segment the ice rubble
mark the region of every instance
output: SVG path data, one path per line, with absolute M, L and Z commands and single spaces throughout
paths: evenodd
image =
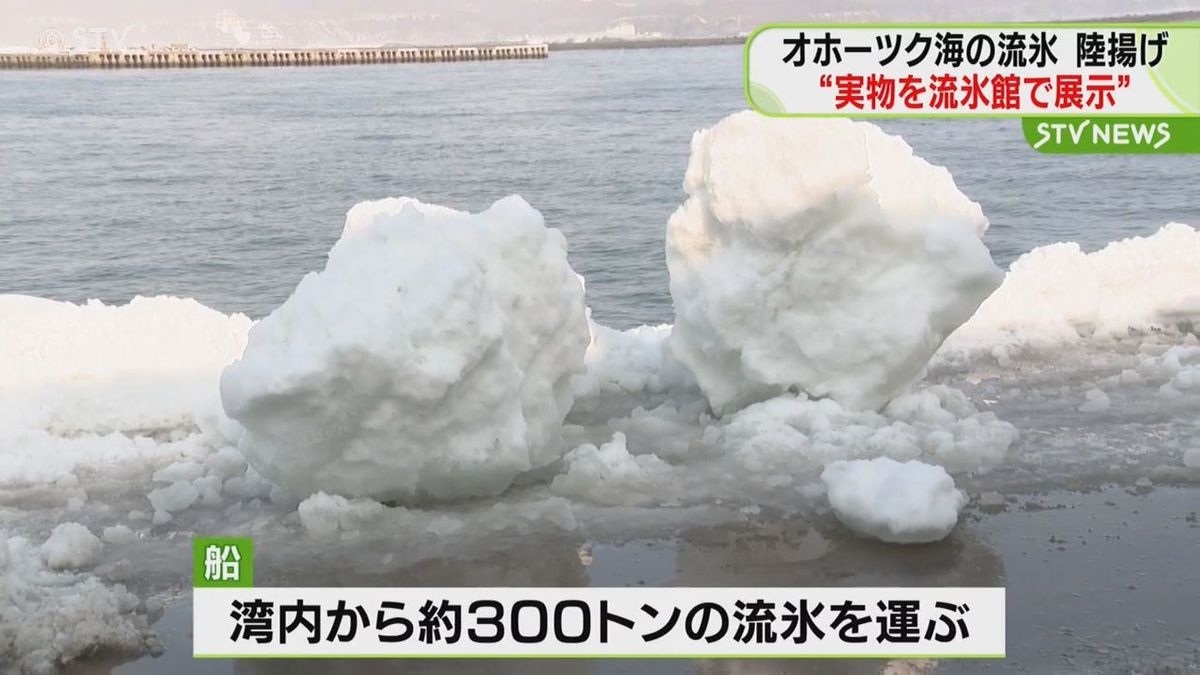
M 938 541 L 948 535 L 957 522 L 959 512 L 968 500 L 965 494 L 956 488 L 953 480 L 943 468 L 915 461 L 898 462 L 885 456 L 875 459 L 834 462 L 825 468 L 822 475 L 834 514 L 849 528 L 861 534 L 891 543 L 909 544 Z
M 983 303 L 973 317 L 948 338 L 939 356 L 951 358 L 978 351 L 990 351 L 1006 359 L 1012 346 L 1043 348 L 1075 343 L 1082 338 L 1119 338 L 1135 331 L 1198 325 L 1200 316 L 1200 232 L 1188 225 L 1172 222 L 1148 237 L 1134 237 L 1109 244 L 1100 250 L 1085 254 L 1077 243 L 1067 242 L 1038 247 L 1021 256 L 1011 265 L 1000 288 Z
M 608 394 L 628 394 L 649 395 L 684 392 L 695 386 L 691 373 L 670 354 L 669 344 L 672 332 L 672 325 L 641 326 L 626 330 L 618 330 L 592 322 L 589 317 L 589 324 L 591 339 L 585 355 L 585 372 L 574 380 L 577 400 Z
M 199 434 L 181 435 L 176 441 L 171 438 L 156 440 L 148 436 L 123 434 L 116 432 L 104 435 L 88 434 L 61 436 L 38 429 L 0 428 L 0 487 L 52 484 L 59 481 L 72 479 L 82 469 L 98 471 L 107 476 L 138 475 L 153 468 L 158 462 L 185 455 L 203 454 L 209 451 Z
M 564 457 L 565 470 L 553 479 L 552 488 L 556 493 L 586 499 L 597 503 L 618 505 L 657 504 L 663 493 L 663 485 L 672 475 L 671 466 L 654 454 L 630 455 L 624 434 L 616 432 L 610 441 L 601 445 L 585 444 L 574 449 Z
M 140 600 L 121 585 L 107 587 L 93 576 L 48 568 L 44 554 L 48 547 L 53 552 L 59 552 L 65 538 L 72 538 L 71 548 L 77 543 L 73 538 L 78 532 L 68 535 L 61 525 L 41 548 L 20 536 L 8 536 L 0 530 L 0 670 L 7 672 L 10 667 L 17 671 L 32 672 L 51 671 L 59 663 L 69 661 L 103 647 L 127 650 L 140 650 L 149 639 L 145 617 L 135 612 Z
M 689 199 L 669 219 L 666 255 L 677 321 L 670 342 L 672 353 L 692 370 L 716 412 L 722 413 L 792 390 L 835 399 L 847 407 L 877 409 L 917 378 L 944 338 L 967 319 L 1000 282 L 1001 274 L 980 239 L 988 224 L 979 206 L 958 191 L 948 170 L 925 163 L 900 137 L 887 135 L 872 124 L 840 120 L 775 120 L 745 111 L 695 134 L 684 184 Z
M 546 228 L 542 216 L 519 197 L 509 197 L 476 215 L 404 199 L 357 206 L 348 216 L 343 236 L 333 247 L 324 270 L 305 276 L 289 299 L 252 329 L 244 355 L 223 372 L 220 388 L 225 411 L 246 429 L 239 445 L 247 459 L 264 476 L 303 498 L 318 491 L 405 501 L 497 494 L 518 474 L 557 460 L 564 453 L 560 426 L 572 402 L 571 376 L 581 370 L 589 337 L 581 284 L 567 261 L 565 241 L 559 231 Z
M 918 459 L 945 467 L 954 472 L 987 470 L 998 465 L 1018 436 L 1016 428 L 989 412 L 979 412 L 961 391 L 939 384 L 892 399 L 880 412 L 848 410 L 832 399 L 812 400 L 803 395 L 784 396 L 757 403 L 724 419 L 720 432 L 720 444 L 750 470 L 769 473 L 790 473 L 803 463 L 819 466 L 843 460 L 882 457 L 898 460 Z
M 1143 356 L 1136 373 L 1150 378 L 1155 376 L 1169 378 L 1159 389 L 1159 396 L 1172 398 L 1187 394 L 1200 395 L 1200 346 L 1192 345 L 1174 345 L 1158 356 Z

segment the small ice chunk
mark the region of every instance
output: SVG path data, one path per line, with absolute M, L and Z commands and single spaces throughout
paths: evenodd
M 868 460 L 838 461 L 827 466 L 822 474 L 831 506 L 839 520 L 855 532 L 891 543 L 923 543 L 937 541 L 947 536 L 957 523 L 959 510 L 967 503 L 967 496 L 955 487 L 954 481 L 942 467 L 926 464 L 913 460 L 902 463 L 885 457 Z
M 147 496 L 151 504 L 156 511 L 173 512 L 185 510 L 193 504 L 199 497 L 199 492 L 191 483 L 181 480 L 166 487 L 151 491 Z
M 102 537 L 104 541 L 110 544 L 127 544 L 133 542 L 136 538 L 135 533 L 128 527 L 121 524 L 105 527 L 102 532 Z
M 237 448 L 230 446 L 223 446 L 214 453 L 206 457 L 204 461 L 209 472 L 224 479 L 238 475 L 244 472 L 246 468 L 245 458 Z
M 172 483 L 180 481 L 192 481 L 198 478 L 204 474 L 205 469 L 204 465 L 196 461 L 180 461 L 174 463 L 155 472 L 152 477 L 154 481 L 161 482 Z
M 600 446 L 585 444 L 568 453 L 564 460 L 568 470 L 554 479 L 552 489 L 556 494 L 584 498 L 598 503 L 616 505 L 637 505 L 660 502 L 662 497 L 670 488 L 671 466 L 653 454 L 635 456 L 630 454 L 627 448 L 625 435 L 617 431 L 611 441 Z
M 102 542 L 84 525 L 72 522 L 57 525 L 41 548 L 47 566 L 53 569 L 77 569 L 92 565 L 99 556 L 103 548 Z
M 126 559 L 122 559 L 96 570 L 97 574 L 111 581 L 123 582 L 129 579 L 133 572 L 132 563 Z
M 999 507 L 1005 505 L 1005 498 L 1001 493 L 994 491 L 988 491 L 980 494 L 979 497 L 979 505 L 985 507 Z
M 460 519 L 443 515 L 436 517 L 427 524 L 426 531 L 431 534 L 438 537 L 446 537 L 462 529 L 465 523 Z
M 208 491 L 214 491 L 219 495 L 223 485 L 222 477 L 215 475 L 208 475 L 196 479 L 192 481 L 192 485 L 202 496 Z
M 261 498 L 269 495 L 273 485 L 264 479 L 253 467 L 248 467 L 243 475 L 230 478 L 223 483 L 223 492 L 242 499 L 252 499 Z
M 298 507 L 299 517 L 304 528 L 316 535 L 330 535 L 339 531 L 354 532 L 379 517 L 385 508 L 381 503 L 368 499 L 348 499 L 339 495 L 330 495 L 323 492 L 319 492 L 303 500 Z
M 1091 388 L 1085 394 L 1085 402 L 1078 407 L 1079 412 L 1097 412 L 1106 410 L 1110 407 L 1111 403 L 1110 399 L 1105 392 L 1097 388 Z
M 222 478 L 218 475 L 208 475 L 195 480 L 192 484 L 199 494 L 200 503 L 205 506 L 220 506 L 222 502 L 221 494 L 222 486 Z
M 152 520 L 152 525 L 162 525 L 170 522 L 174 519 L 170 512 L 160 510 L 156 510 L 153 515 Z
M 1144 382 L 1144 377 L 1135 370 L 1126 368 L 1122 370 L 1117 379 L 1121 386 L 1128 387 L 1141 386 Z
M 273 485 L 270 489 L 268 497 L 272 504 L 290 510 L 298 507 L 299 500 L 287 490 L 281 486 Z
M 1200 446 L 1186 450 L 1182 459 L 1184 466 L 1195 469 L 1200 469 Z

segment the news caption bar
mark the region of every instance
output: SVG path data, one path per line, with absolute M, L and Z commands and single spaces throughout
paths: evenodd
M 1005 654 L 1005 590 L 1001 588 L 363 588 L 194 588 L 194 656 L 216 658 L 267 657 L 559 657 L 800 658 L 879 657 L 1002 658 Z
M 853 117 L 1018 117 L 1030 146 L 1042 153 L 1200 153 L 1200 23 L 1091 24 L 769 24 L 754 31 L 746 40 L 744 62 L 744 95 L 750 107 L 765 115 L 781 117 L 826 116 Z

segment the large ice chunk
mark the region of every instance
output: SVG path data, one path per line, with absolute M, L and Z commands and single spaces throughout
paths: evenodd
M 301 498 L 319 491 L 346 496 L 408 501 L 492 494 L 503 491 L 517 474 L 552 462 L 562 455 L 561 423 L 572 404 L 571 375 L 582 371 L 589 335 L 581 283 L 567 261 L 565 240 L 557 230 L 545 228 L 542 216 L 519 197 L 509 197 L 476 215 L 405 199 L 355 206 L 342 237 L 330 252 L 325 269 L 305 276 L 289 299 L 252 329 L 244 356 L 223 372 L 220 391 L 226 412 L 246 428 L 239 445 L 247 460 L 263 475 Z
M 667 236 L 667 260 L 676 321 L 670 344 L 674 355 L 693 371 L 715 411 L 724 412 L 795 389 L 855 408 L 878 408 L 916 379 L 945 337 L 967 319 L 1000 282 L 1001 274 L 980 239 L 987 224 L 979 206 L 960 192 L 948 171 L 925 162 L 899 137 L 888 135 L 872 124 L 838 119 L 778 120 L 747 112 L 736 114 L 695 135 L 684 185 L 688 198 L 670 219 Z
M 954 481 L 942 467 L 926 464 L 913 460 L 901 463 L 885 456 L 869 460 L 838 461 L 827 466 L 822 475 L 834 513 L 847 527 L 861 534 L 892 543 L 925 543 L 939 540 L 948 535 L 957 522 L 959 511 L 967 502 L 966 494 L 955 488 Z

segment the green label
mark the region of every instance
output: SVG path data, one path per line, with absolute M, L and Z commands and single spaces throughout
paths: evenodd
M 193 540 L 194 576 L 194 587 L 251 587 L 253 583 L 253 540 L 247 537 L 200 537 Z
M 1200 153 L 1200 117 L 1159 117 L 1153 116 L 1105 117 L 1029 117 L 1021 119 L 1025 137 L 1030 146 L 1042 153 L 1057 154 L 1167 154 Z

